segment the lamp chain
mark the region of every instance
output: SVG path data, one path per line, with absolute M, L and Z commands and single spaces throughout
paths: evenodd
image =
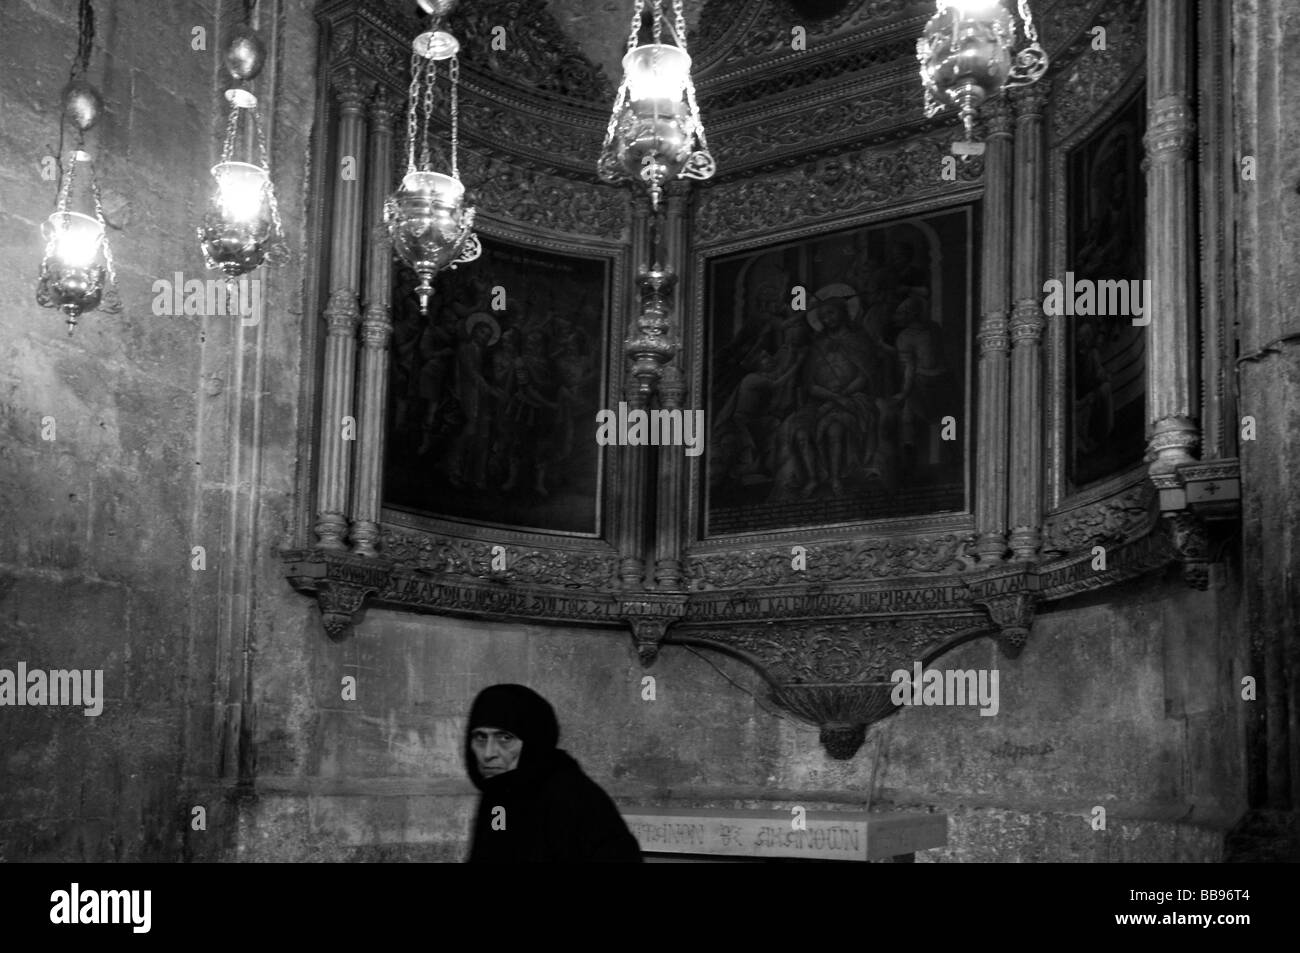
M 449 60 L 451 130 L 451 174 L 453 178 L 459 178 L 458 173 L 458 94 L 459 66 L 458 57 L 454 55 Z
M 90 182 L 96 219 L 101 227 L 106 227 L 106 222 L 102 207 L 102 202 L 100 190 L 92 163 L 90 171 Z M 116 287 L 115 266 L 110 245 L 106 236 L 102 243 L 107 274 L 111 286 Z
M 643 11 L 646 0 L 641 0 L 635 6 L 633 14 L 628 38 L 626 51 L 631 52 L 637 44 L 639 36 Z
M 687 34 L 685 21 L 683 0 L 673 0 L 673 8 L 675 16 L 675 24 L 676 40 L 680 48 L 685 52 L 687 51 Z
M 416 131 L 416 115 L 419 98 L 419 66 L 420 58 L 417 53 L 412 53 L 411 72 L 412 76 L 408 94 L 407 136 L 408 152 L 408 174 L 416 172 L 415 153 Z
M 228 118 L 226 131 L 223 145 L 221 162 L 228 162 L 232 160 L 236 138 L 237 138 L 240 107 L 233 103 Z
M 700 114 L 696 98 L 694 83 L 688 79 L 685 90 L 690 114 L 693 120 L 694 130 L 698 138 L 702 152 L 708 152 L 708 146 L 703 123 L 698 120 Z
M 69 204 L 78 161 L 77 156 L 82 150 L 84 143 L 84 133 L 79 133 L 77 143 L 72 155 L 62 186 L 56 206 L 57 212 L 66 212 Z
M 1027 40 L 1033 43 L 1038 43 L 1038 34 L 1032 18 L 1032 13 L 1029 7 L 1028 0 L 1019 0 L 1018 8 Z
M 613 140 L 617 124 L 627 97 L 627 86 L 625 78 L 619 88 L 608 125 L 603 148 L 607 149 Z
M 436 79 L 436 64 L 432 58 L 426 58 L 423 75 L 423 115 L 421 121 L 421 164 L 423 168 L 428 169 L 431 163 L 431 153 L 429 143 L 429 128 L 433 109 Z
M 653 38 L 655 44 L 661 44 L 662 40 L 663 13 L 661 0 L 652 0 L 653 4 Z
M 278 244 L 283 237 L 283 231 L 274 189 L 269 186 L 269 175 L 266 183 L 263 187 L 268 202 L 273 224 L 273 232 Z M 255 109 L 252 113 L 252 118 L 262 167 L 269 172 L 269 153 L 265 131 L 258 119 Z M 277 254 L 282 249 L 276 249 Z
M 71 72 L 70 79 L 75 79 L 84 74 L 87 68 L 92 51 L 95 33 L 94 18 L 94 12 L 90 0 L 80 0 L 79 10 L 78 37 L 78 45 Z

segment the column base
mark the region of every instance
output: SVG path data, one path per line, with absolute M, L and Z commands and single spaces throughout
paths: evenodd
M 378 522 L 359 520 L 354 523 L 351 534 L 352 550 L 356 554 L 368 557 L 375 557 L 379 555 L 380 529 Z
M 976 546 L 980 565 L 1000 563 L 1005 561 L 1007 546 L 1005 534 L 1000 532 L 980 534 Z
M 1152 426 L 1152 433 L 1148 445 L 1148 454 L 1152 461 L 1147 472 L 1153 476 L 1174 473 L 1179 466 L 1195 462 L 1195 451 L 1199 448 L 1200 440 L 1199 429 L 1194 421 L 1184 416 L 1171 416 L 1155 421 Z
M 317 547 L 322 549 L 335 550 L 346 550 L 345 536 L 348 527 L 346 518 L 340 513 L 324 513 L 319 515 L 313 528 L 318 540 Z

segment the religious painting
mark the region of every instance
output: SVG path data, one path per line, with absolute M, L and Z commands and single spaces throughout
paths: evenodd
M 973 246 L 975 206 L 965 206 L 846 229 L 711 258 L 706 267 L 707 386 L 709 438 L 706 448 L 707 491 L 702 494 L 706 537 L 963 511 L 968 505 L 970 338 L 974 289 Z
M 594 417 L 603 404 L 606 343 L 604 329 L 609 325 L 611 259 L 554 253 L 482 236 L 483 252 L 479 260 L 439 274 L 425 316 L 413 291 L 418 281 L 408 268 L 395 273 L 384 505 L 417 514 L 536 530 L 589 535 L 599 532 L 598 492 L 601 450 L 592 436 Z
M 1118 473 L 1142 461 L 1145 448 L 1146 380 L 1146 330 L 1127 314 L 1075 315 L 1047 319 L 1067 321 L 1067 387 L 1068 399 L 1066 455 L 1068 480 L 1076 489 Z M 1141 168 L 1145 127 L 1145 90 L 1139 87 L 1127 104 L 1067 156 L 1067 268 L 1076 284 L 1142 280 L 1145 276 L 1145 176 Z

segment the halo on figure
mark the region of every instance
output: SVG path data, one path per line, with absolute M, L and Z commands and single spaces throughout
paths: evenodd
M 489 314 L 485 312 L 476 312 L 469 315 L 466 319 L 466 336 L 471 339 L 477 326 L 484 323 L 490 328 L 492 335 L 488 342 L 488 346 L 495 345 L 500 338 L 501 334 L 499 323 Z

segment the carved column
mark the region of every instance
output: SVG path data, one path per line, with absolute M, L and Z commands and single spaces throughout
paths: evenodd
M 681 551 L 687 464 L 684 447 L 660 446 L 658 452 L 654 588 L 662 590 L 680 590 L 683 585 Z M 667 412 L 679 411 L 684 418 L 694 411 L 683 406 L 686 388 L 682 349 L 684 304 L 688 292 L 684 281 L 677 286 L 670 335 L 679 342 L 678 350 L 672 362 L 667 365 L 659 385 L 659 407 Z M 678 180 L 668 184 L 664 241 L 666 264 L 678 275 L 688 275 L 685 259 L 685 209 L 690 197 L 689 183 Z
M 1012 112 L 1005 97 L 997 97 L 983 107 L 988 129 L 985 155 L 981 279 L 981 322 L 978 334 L 979 350 L 976 513 L 977 547 L 981 562 L 1000 562 L 1006 550 L 1007 515 L 1008 377 L 1010 274 L 1012 222 Z
M 367 238 L 366 307 L 361 325 L 360 388 L 357 405 L 357 433 L 356 486 L 351 534 L 354 552 L 366 556 L 378 556 L 380 532 L 379 522 L 382 488 L 382 466 L 392 324 L 390 303 L 392 250 L 383 220 L 384 203 L 393 177 L 393 121 L 396 104 L 390 94 L 380 86 L 370 106 L 370 158 L 366 177 L 366 203 L 370 227 Z
M 1191 150 L 1195 126 L 1190 102 L 1191 20 L 1195 6 L 1183 0 L 1148 0 L 1148 131 L 1146 135 L 1147 206 L 1146 250 L 1150 324 L 1147 329 L 1151 475 L 1171 474 L 1178 465 L 1192 461 L 1201 442 L 1194 404 L 1199 394 L 1199 377 L 1194 348 L 1198 333 L 1198 312 L 1193 282 L 1197 243 Z
M 619 487 L 621 492 L 619 549 L 621 554 L 619 576 L 624 589 L 640 589 L 644 587 L 646 528 L 645 496 L 647 481 L 645 447 L 623 446 L 617 449 L 618 459 Z M 648 210 L 644 203 L 636 203 L 633 208 L 631 239 L 632 267 L 638 268 L 647 263 L 649 231 Z M 647 401 L 637 379 L 624 366 L 624 396 L 630 410 L 646 409 Z M 630 282 L 629 294 L 626 303 L 629 334 L 635 334 L 640 307 L 639 292 L 635 282 Z
M 358 295 L 360 260 L 360 229 L 362 218 L 362 186 L 359 179 L 346 179 L 341 173 L 343 157 L 353 157 L 359 166 L 365 144 L 363 105 L 367 89 L 350 68 L 332 77 L 340 112 L 337 143 L 330 267 L 330 294 L 325 316 L 327 327 L 320 427 L 318 503 L 315 530 L 321 549 L 345 549 L 350 476 L 349 463 L 351 441 L 344 440 L 344 418 L 352 415 L 355 362 L 356 327 L 359 320 Z
M 1042 423 L 1044 404 L 1042 381 L 1042 339 L 1045 322 L 1040 303 L 1043 283 L 1044 237 L 1044 192 L 1045 148 L 1042 121 L 1046 90 L 1038 84 L 1012 90 L 1011 97 L 1016 116 L 1013 286 L 1015 304 L 1010 324 L 1013 347 L 1011 363 L 1010 486 L 1011 547 L 1015 561 L 1033 561 L 1041 544 L 1043 446 Z

